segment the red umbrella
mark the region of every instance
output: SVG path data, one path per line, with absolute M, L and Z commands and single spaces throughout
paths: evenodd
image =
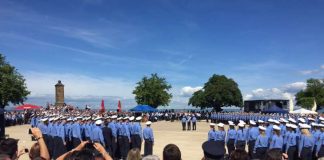
M 25 105 L 18 106 L 14 109 L 17 110 L 33 109 L 39 109 L 42 107 L 30 104 L 23 104 Z
M 100 111 L 103 112 L 105 112 L 104 101 L 103 99 L 101 102 L 101 107 Z
M 119 99 L 118 104 L 118 112 L 121 112 L 122 107 L 121 109 L 121 103 Z

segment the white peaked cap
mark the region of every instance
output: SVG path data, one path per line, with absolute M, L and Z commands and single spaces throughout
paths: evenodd
M 295 123 L 296 123 L 296 120 L 292 118 L 289 118 L 288 121 Z
M 98 119 L 100 120 L 96 120 L 95 124 L 98 125 L 102 124 L 103 123 L 102 120 Z
M 228 124 L 232 126 L 234 126 L 234 122 L 230 121 L 228 121 Z
M 324 118 L 323 117 L 319 117 L 320 122 L 321 121 L 324 121 Z
M 323 124 L 318 124 L 318 128 L 319 127 L 323 128 L 324 126 Z
M 240 127 L 244 127 L 245 124 L 241 123 L 239 123 L 238 126 Z
M 40 119 L 40 121 L 44 122 L 48 120 L 48 118 L 44 118 Z
M 268 119 L 268 122 L 273 122 L 273 119 L 269 118 L 271 119 Z
M 274 123 L 279 124 L 280 124 L 280 122 L 276 120 L 273 120 Z
M 118 117 L 117 120 L 121 120 L 122 118 L 123 117 Z
M 315 119 L 310 117 L 309 116 L 308 120 L 315 121 Z
M 146 124 L 147 125 L 151 125 L 153 123 L 151 121 L 147 121 Z
M 299 118 L 297 119 L 303 123 L 305 123 L 306 122 L 304 118 Z
M 256 125 L 256 122 L 252 120 L 248 121 L 251 123 L 249 124 Z
M 310 129 L 312 127 L 310 125 L 306 124 L 300 124 L 300 128 L 303 129 Z
M 136 117 L 137 122 L 138 121 L 142 119 L 142 117 L 138 116 L 140 117 Z
M 128 119 L 131 121 L 132 121 L 136 118 L 133 116 Z
M 279 126 L 275 125 L 273 127 L 274 130 L 279 130 L 280 132 L 281 128 Z
M 116 119 L 117 117 L 117 115 L 115 115 L 111 116 L 112 119 Z
M 129 117 L 127 116 L 122 119 L 126 120 L 130 118 Z
M 290 127 L 296 129 L 297 127 L 297 126 L 293 124 L 292 123 Z
M 265 131 L 267 129 L 265 127 L 261 126 L 257 127 L 261 130 Z
M 264 121 L 262 120 L 258 120 L 258 123 L 264 123 Z
M 210 123 L 210 126 L 215 126 L 215 123 Z
M 287 125 L 286 123 L 286 127 L 290 127 L 291 129 L 292 124 L 288 123 Z
M 224 127 L 224 124 L 222 123 L 218 123 L 217 126 L 220 127 Z

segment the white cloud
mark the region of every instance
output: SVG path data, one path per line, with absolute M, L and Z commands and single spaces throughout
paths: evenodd
M 188 97 L 190 96 L 195 92 L 202 89 L 204 87 L 198 86 L 196 87 L 186 86 L 181 89 L 181 93 L 179 93 L 183 96 Z
M 246 94 L 244 97 L 245 100 L 260 99 L 287 99 L 294 98 L 294 96 L 297 92 L 306 88 L 306 83 L 304 82 L 295 82 L 283 86 L 279 88 L 273 88 L 267 89 L 259 88 L 251 91 L 251 93 Z
M 308 70 L 304 70 L 300 72 L 301 74 L 306 75 L 311 75 L 320 74 L 324 74 L 324 65 L 321 65 L 319 69 Z
M 95 77 L 91 77 L 83 75 L 65 73 L 61 74 L 57 73 L 44 73 L 32 72 L 28 72 L 23 75 L 25 76 L 28 89 L 31 91 L 31 96 L 49 95 L 54 94 L 55 90 L 54 86 L 57 82 L 57 80 L 61 80 L 65 87 L 65 96 L 76 97 L 84 97 L 89 95 L 98 96 L 115 96 L 129 98 L 133 98 L 132 91 L 136 84 L 122 79 L 107 77 L 101 77 L 99 78 Z
M 324 64 L 322 65 L 321 66 L 320 68 L 324 70 Z

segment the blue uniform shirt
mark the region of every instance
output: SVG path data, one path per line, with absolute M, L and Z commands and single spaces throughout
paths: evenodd
M 226 144 L 230 139 L 234 139 L 235 141 L 236 135 L 237 134 L 235 129 L 229 129 L 227 133 L 226 140 Z
M 149 127 L 145 127 L 147 128 L 144 128 L 143 132 L 143 136 L 145 140 L 148 140 L 154 142 L 154 138 L 152 129 Z
M 78 123 L 74 123 L 72 126 L 71 132 L 72 130 L 72 136 L 73 138 L 77 138 L 81 140 L 79 141 L 82 141 L 81 134 L 81 129 L 79 124 Z
M 271 138 L 269 149 L 275 148 L 282 149 L 283 145 L 283 137 L 281 136 L 279 136 L 275 134 L 272 136 L 272 140 Z
M 101 130 L 100 126 L 96 126 L 92 131 L 92 140 L 96 142 L 99 142 L 104 145 L 105 144 L 103 136 L 102 129 Z
M 307 147 L 305 148 L 311 147 L 312 151 L 313 150 L 314 144 L 314 140 L 313 136 L 309 136 L 301 135 L 298 149 L 298 155 L 300 155 L 303 147 Z
M 255 152 L 257 148 L 261 148 L 268 147 L 269 143 L 269 137 L 265 135 L 266 136 L 260 135 L 259 135 L 256 140 L 255 145 L 253 151 Z
M 248 141 L 251 141 L 256 140 L 259 134 L 259 130 L 258 127 L 253 127 L 249 129 L 248 134 Z
M 287 132 L 286 135 L 286 141 L 287 139 L 286 143 L 287 147 L 286 145 L 286 151 L 284 152 L 288 152 L 289 147 L 296 146 L 297 144 L 298 137 L 297 133 L 293 132 Z
M 109 122 L 108 127 L 112 130 L 112 134 L 114 138 L 117 138 L 117 133 L 116 122 L 114 121 L 110 123 Z
M 213 140 L 217 139 L 216 138 L 216 134 L 214 130 L 210 130 L 208 133 L 208 141 Z

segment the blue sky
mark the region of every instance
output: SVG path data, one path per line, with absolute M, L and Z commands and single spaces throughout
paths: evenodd
M 260 1 L 225 1 L 153 0 L 135 1 L 77 0 L 63 1 L 19 0 L 21 1 L 0 0 L 0 51 L 26 78 L 28 87 L 32 92 L 29 101 L 33 103 L 43 103 L 47 101 L 53 102 L 54 85 L 59 78 L 66 86 L 66 93 L 68 102 L 80 105 L 87 103 L 99 105 L 100 99 L 104 97 L 112 106 L 116 104 L 117 99 L 122 99 L 128 107 L 134 105 L 132 91 L 136 83 L 145 75 L 156 73 L 165 77 L 173 86 L 172 92 L 174 96 L 171 105 L 180 108 L 185 106 L 191 93 L 199 89 L 208 79 L 213 74 L 223 74 L 237 81 L 245 99 L 292 97 L 296 91 L 305 88 L 305 80 L 311 77 L 318 78 L 324 78 L 324 1 L 294 1 L 290 0 Z

